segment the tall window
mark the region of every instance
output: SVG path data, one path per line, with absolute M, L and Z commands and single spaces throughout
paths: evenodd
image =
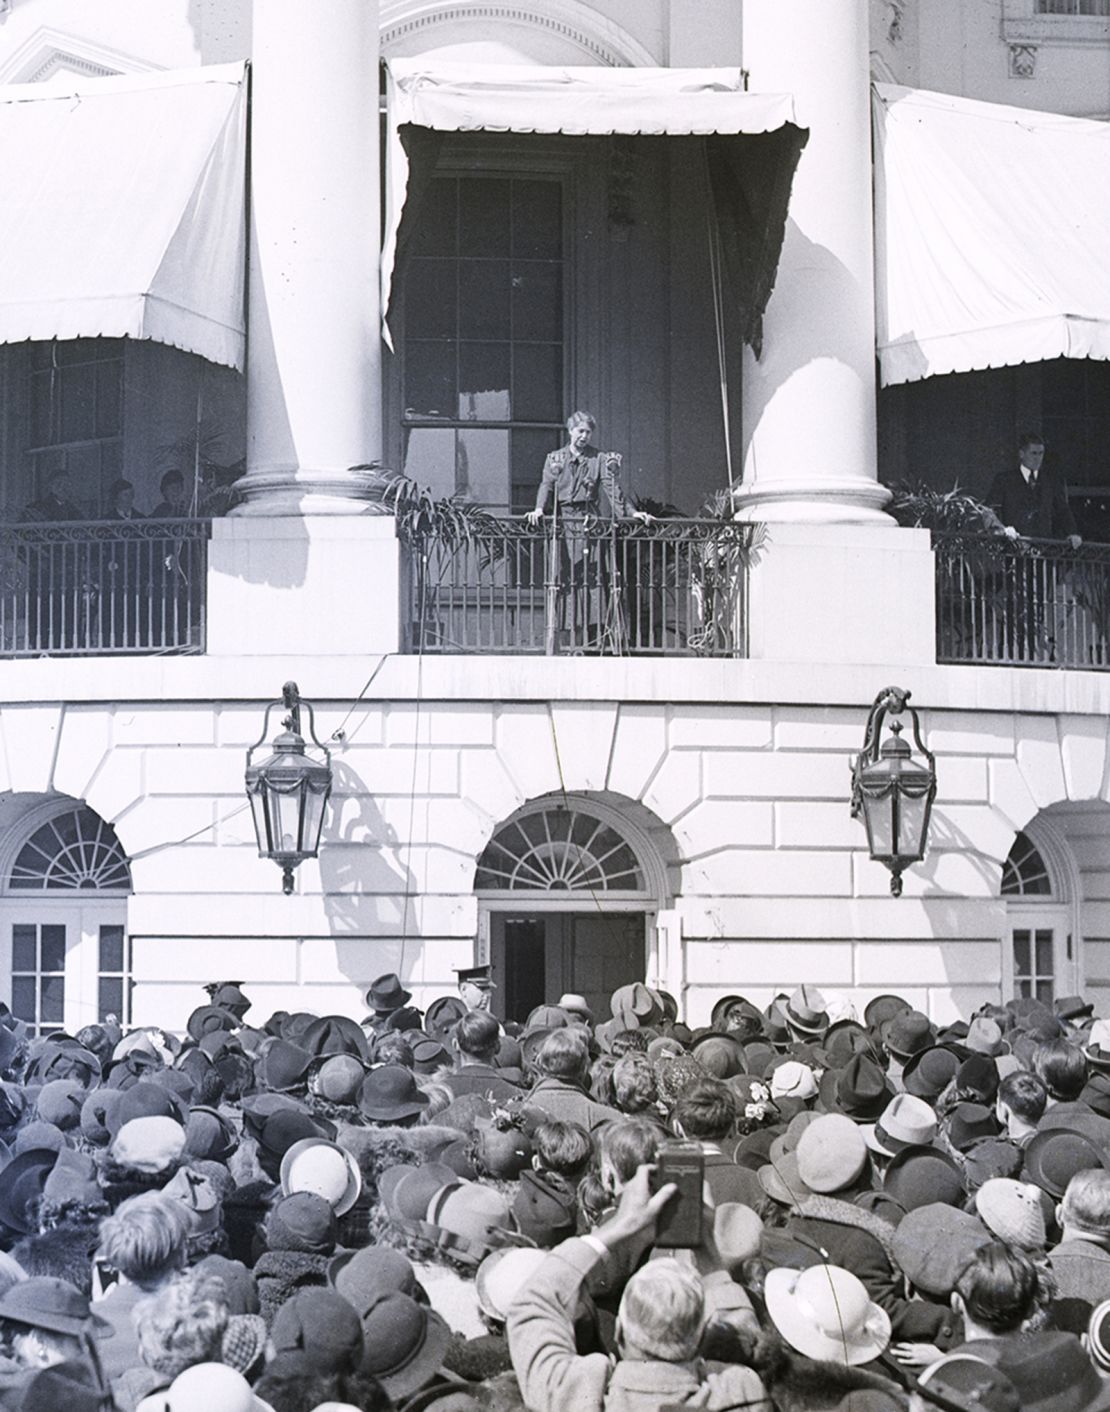
M 44 493 L 49 476 L 62 469 L 70 475 L 74 498 L 91 517 L 99 514 L 106 501 L 109 486 L 122 472 L 122 398 L 124 355 L 123 339 L 97 339 L 30 343 L 31 416 L 29 453 L 35 497 Z
M 1052 464 L 1068 483 L 1071 502 L 1084 538 L 1100 542 L 1110 541 L 1110 469 L 1107 465 L 1106 450 L 1110 427 L 1107 409 L 1110 404 L 1110 365 L 1097 360 L 1057 359 L 1041 364 L 1042 427 Z
M 460 494 L 493 508 L 530 509 L 546 453 L 560 443 L 564 406 L 564 280 L 563 187 L 558 179 L 457 175 L 434 178 L 408 251 L 406 266 L 403 396 L 404 469 L 413 479 L 443 495 Z

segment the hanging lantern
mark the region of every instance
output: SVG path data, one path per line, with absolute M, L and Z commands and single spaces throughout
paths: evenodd
M 880 693 L 870 709 L 863 748 L 853 761 L 851 811 L 854 818 L 862 816 L 866 827 L 870 856 L 891 870 L 891 892 L 896 898 L 902 894 L 902 871 L 925 856 L 931 810 L 936 791 L 935 757 L 923 743 L 917 711 L 906 706 L 911 692 L 890 686 Z M 916 756 L 902 736 L 903 724 L 898 719 L 889 722 L 890 735 L 880 743 L 883 725 L 888 716 L 898 716 L 909 710 Z
M 252 810 L 260 856 L 271 858 L 283 871 L 283 892 L 287 895 L 293 891 L 293 869 L 307 858 L 317 857 L 324 815 L 332 784 L 330 753 L 316 738 L 312 705 L 301 699 L 295 682 L 284 684 L 282 703 L 272 702 L 267 706 L 261 738 L 248 751 L 244 782 Z M 273 754 L 256 765 L 251 759 L 266 739 L 270 712 L 280 704 L 288 713 L 283 722 L 285 730 L 272 741 Z M 301 706 L 307 710 L 312 744 L 324 755 L 323 763 L 308 756 L 301 732 Z

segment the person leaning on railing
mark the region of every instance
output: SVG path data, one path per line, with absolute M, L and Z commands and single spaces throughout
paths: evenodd
M 1034 433 L 1025 433 L 1018 442 L 1018 462 L 996 475 L 988 494 L 988 502 L 998 515 L 1009 538 L 1067 539 L 1073 549 L 1079 548 L 1082 540 L 1069 504 L 1066 484 L 1050 465 L 1044 467 L 1045 445 L 1043 438 Z

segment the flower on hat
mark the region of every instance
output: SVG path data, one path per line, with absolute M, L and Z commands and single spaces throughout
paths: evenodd
M 984 1223 L 1000 1240 L 1026 1251 L 1043 1251 L 1046 1239 L 1045 1220 L 1039 1189 L 1034 1185 L 1002 1177 L 986 1180 L 975 1195 L 976 1210 Z

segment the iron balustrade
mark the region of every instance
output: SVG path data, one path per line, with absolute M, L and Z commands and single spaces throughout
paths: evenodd
M 933 533 L 936 567 L 937 654 L 940 662 L 1049 667 L 1089 670 L 1110 670 L 1110 545 L 1084 544 L 1073 550 L 1066 542 Z
M 0 524 L 0 657 L 153 653 L 198 653 L 204 650 L 205 585 L 210 521 L 195 519 L 94 522 L 41 522 Z
M 409 651 L 434 653 L 745 656 L 746 649 L 746 587 L 753 533 L 749 525 L 709 520 L 659 519 L 648 525 L 604 520 L 551 520 L 534 527 L 524 519 L 507 518 L 465 534 L 406 533 L 410 588 Z

